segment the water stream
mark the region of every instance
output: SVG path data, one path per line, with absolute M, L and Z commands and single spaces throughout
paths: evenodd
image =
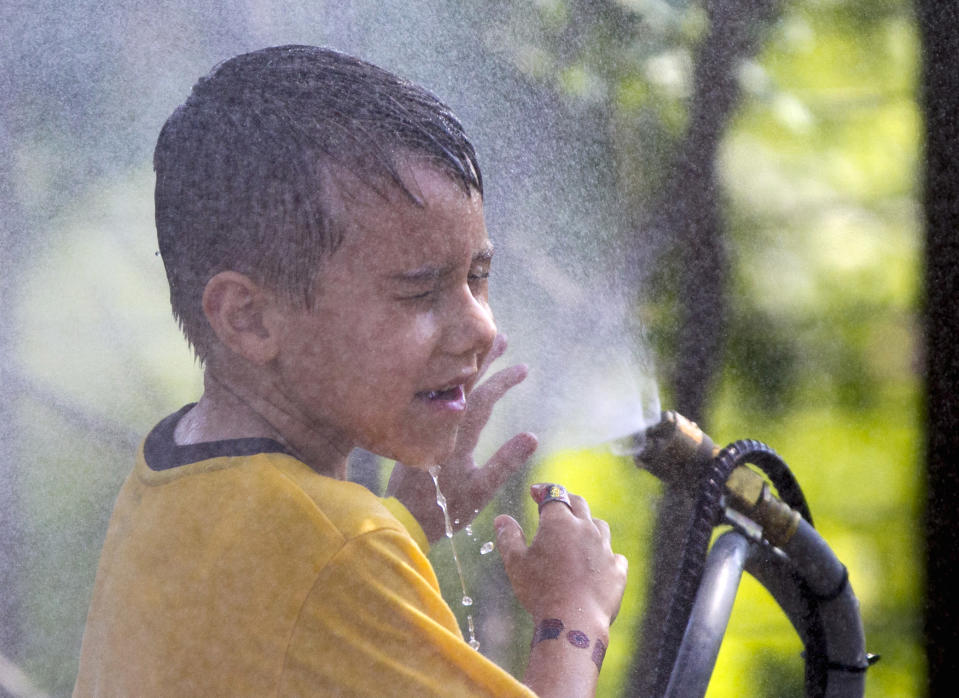
M 462 595 L 461 604 L 467 608 L 473 605 L 473 599 L 469 596 L 466 588 L 465 579 L 462 568 L 453 539 L 453 531 L 448 511 L 447 501 L 440 489 L 438 478 L 441 466 L 435 465 L 428 468 L 435 486 L 437 504 L 443 512 L 445 527 L 445 534 L 449 541 L 455 566 L 460 580 Z M 468 644 L 475 650 L 479 650 L 480 644 L 476 638 L 474 621 L 472 614 L 468 612 L 467 616 L 468 636 Z

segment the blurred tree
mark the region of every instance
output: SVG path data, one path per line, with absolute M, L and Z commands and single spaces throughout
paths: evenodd
M 696 54 L 686 131 L 666 178 L 662 197 L 653 210 L 648 227 L 656 238 L 663 241 L 664 268 L 658 279 L 674 279 L 673 293 L 677 301 L 670 386 L 676 410 L 702 424 L 710 392 L 723 358 L 726 317 L 726 271 L 729 265 L 725 250 L 722 203 L 717 177 L 717 156 L 720 143 L 740 99 L 738 67 L 757 52 L 765 30 L 778 13 L 781 3 L 775 0 L 716 0 L 705 3 L 709 28 Z M 679 567 L 680 542 L 689 523 L 693 504 L 686 488 L 668 487 L 664 490 L 654 534 L 655 542 L 645 615 L 637 635 L 637 654 L 627 682 L 628 695 L 660 695 L 665 689 L 676 648 L 664 648 L 662 637 Z
M 911 321 L 912 163 L 911 23 L 903 0 L 857 0 L 853 2 L 742 3 L 626 0 L 595 3 L 585 12 L 576 0 L 542 0 L 515 5 L 509 36 L 517 66 L 565 96 L 575 119 L 593 120 L 615 168 L 630 261 L 657 347 L 659 371 L 669 378 L 663 401 L 702 420 L 706 414 L 733 433 L 777 434 L 772 443 L 792 444 L 801 453 L 842 452 L 842 463 L 830 470 L 807 464 L 806 484 L 817 496 L 819 519 L 855 541 L 855 555 L 877 554 L 883 560 L 909 557 L 910 492 L 889 482 L 892 473 L 908 472 Z M 866 604 L 877 646 L 900 641 L 911 652 L 908 628 L 915 608 L 908 563 L 883 583 L 887 591 Z M 707 70 L 726 70 L 733 97 L 714 124 L 703 126 L 699 167 L 680 168 L 695 124 L 697 99 L 721 101 L 696 77 Z M 765 7 L 769 19 L 742 26 L 740 54 L 731 64 L 700 65 L 717 13 L 740 19 Z M 678 244 L 686 226 L 713 235 L 697 249 Z M 860 463 L 875 448 L 882 453 L 864 489 Z M 889 515 L 889 534 L 880 539 L 861 522 Z M 690 282 L 703 273 L 714 291 L 698 297 Z M 636 641 L 655 642 L 656 622 L 648 622 Z M 772 48 L 759 56 L 757 43 L 769 29 Z M 914 665 L 900 660 L 895 670 L 915 677 Z M 852 486 L 864 494 L 854 502 L 840 494 Z M 696 310 L 707 314 L 702 328 L 688 320 Z M 696 269 L 720 258 L 724 269 Z M 668 496 L 658 504 L 661 515 L 672 509 Z M 694 356 L 680 349 L 684 330 Z M 642 604 L 649 609 L 661 607 L 654 595 Z M 692 219 L 674 212 L 689 204 Z M 749 91 L 739 110 L 740 88 Z M 807 422 L 819 410 L 824 421 Z M 869 590 L 874 582 L 856 577 Z
M 919 0 L 916 6 L 922 43 L 921 101 L 925 122 L 925 160 L 923 201 L 925 217 L 925 274 L 924 329 L 925 336 L 926 498 L 923 527 L 925 537 L 926 587 L 924 614 L 924 636 L 928 665 L 928 695 L 947 695 L 954 673 L 953 647 L 959 636 L 959 600 L 955 592 L 955 533 L 959 524 L 959 464 L 959 400 L 955 397 L 959 381 L 959 306 L 956 299 L 959 294 L 959 201 L 959 38 L 955 30 L 959 22 L 959 9 L 955 3 L 938 0 Z

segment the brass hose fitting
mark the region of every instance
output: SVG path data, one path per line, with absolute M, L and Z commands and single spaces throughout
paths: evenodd
M 641 451 L 636 457 L 637 464 L 665 482 L 676 485 L 697 483 L 711 462 L 720 452 L 720 448 L 693 422 L 677 412 L 671 410 L 662 412 L 661 421 L 646 430 Z M 797 530 L 801 515 L 773 494 L 765 479 L 749 467 L 741 465 L 735 468 L 725 484 L 727 504 L 762 527 L 765 536 L 773 545 L 781 546 L 788 542 Z
M 773 494 L 767 482 L 757 473 L 747 466 L 738 466 L 731 474 L 725 485 L 729 497 L 727 502 L 730 506 L 754 521 L 762 527 L 764 536 L 769 542 L 778 547 L 784 546 L 797 531 L 801 517 L 799 513 L 783 502 Z

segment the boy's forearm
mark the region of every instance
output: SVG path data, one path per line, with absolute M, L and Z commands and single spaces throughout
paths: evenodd
M 524 681 L 538 696 L 545 697 L 560 696 L 570 698 L 595 696 L 598 677 L 609 641 L 609 621 L 595 618 L 585 618 L 581 613 L 573 612 L 560 616 L 544 618 L 536 622 L 529 661 Z

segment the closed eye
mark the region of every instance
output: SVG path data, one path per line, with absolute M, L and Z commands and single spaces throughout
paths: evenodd
M 398 296 L 397 299 L 401 301 L 419 301 L 431 298 L 434 292 L 432 289 L 409 295 Z
M 483 266 L 471 269 L 467 277 L 468 284 L 474 294 L 485 289 L 490 275 L 490 268 L 488 260 Z

